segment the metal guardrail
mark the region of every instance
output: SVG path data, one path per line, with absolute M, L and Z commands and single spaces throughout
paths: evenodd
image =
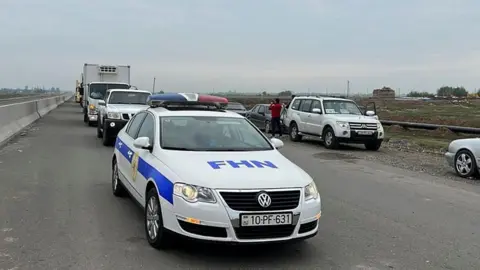
M 380 120 L 381 124 L 385 126 L 389 126 L 396 125 L 400 126 L 404 128 L 413 128 L 417 129 L 434 130 L 441 128 L 446 128 L 455 133 L 476 134 L 480 134 L 480 128 L 467 127 L 457 126 L 439 125 L 435 124 L 420 123 L 410 122 L 390 121 L 391 120 Z

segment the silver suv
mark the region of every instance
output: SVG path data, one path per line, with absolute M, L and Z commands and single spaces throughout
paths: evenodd
M 375 111 L 366 111 L 364 114 L 353 100 L 339 98 L 312 96 L 294 97 L 287 109 L 284 122 L 288 128 L 291 141 L 297 141 L 301 140 L 303 136 L 314 136 L 322 139 L 326 148 L 332 149 L 337 148 L 340 143 L 359 143 L 364 144 L 367 149 L 376 151 L 380 148 L 385 135 L 383 127 L 376 115 Z

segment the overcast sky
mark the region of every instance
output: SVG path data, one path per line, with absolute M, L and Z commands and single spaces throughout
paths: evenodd
M 140 88 L 152 89 L 153 76 L 157 78 L 156 90 L 179 91 L 210 91 L 235 90 L 243 92 L 256 92 L 262 89 L 272 92 L 286 89 L 298 92 L 315 91 L 344 92 L 349 79 L 351 83 L 351 91 L 362 93 L 386 85 L 406 93 L 412 89 L 432 91 L 442 85 L 463 85 L 469 89 L 480 88 L 480 0 L 226 0 L 0 0 L 0 87 L 22 87 L 26 85 L 58 86 L 63 89 L 73 89 L 85 63 L 112 64 L 128 64 L 132 66 L 132 83 Z

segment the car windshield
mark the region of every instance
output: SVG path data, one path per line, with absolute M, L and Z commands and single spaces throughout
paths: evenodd
M 147 98 L 151 95 L 148 93 L 137 92 L 131 91 L 133 92 L 115 92 L 111 93 L 111 94 L 108 101 L 109 104 L 146 104 L 147 100 Z
M 238 103 L 228 103 L 227 107 L 225 108 L 228 110 L 245 110 L 245 108 L 242 104 Z
M 347 114 L 358 115 L 362 115 L 361 111 L 355 103 L 351 101 L 339 100 L 324 100 L 323 103 L 326 115 L 327 114 Z
M 112 89 L 129 89 L 131 85 L 125 84 L 112 84 L 100 83 L 96 83 L 94 84 L 90 84 L 89 87 L 89 97 L 95 99 L 104 99 L 106 94 L 107 90 Z
M 197 116 L 172 116 L 170 117 L 160 117 L 161 127 L 161 133 L 160 137 L 161 147 L 168 150 L 199 151 L 259 151 L 272 150 L 273 148 L 266 137 L 265 137 L 246 120 L 243 118 L 219 117 Z

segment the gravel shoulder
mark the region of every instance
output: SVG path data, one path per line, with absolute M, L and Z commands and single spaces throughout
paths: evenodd
M 443 151 L 420 147 L 405 141 L 392 140 L 384 143 L 379 151 L 368 151 L 361 145 L 342 145 L 338 150 L 327 150 L 319 139 L 311 137 L 305 137 L 301 143 L 319 147 L 324 152 L 331 153 L 335 153 L 331 158 L 335 156 L 338 160 L 352 159 L 350 158 L 362 159 L 375 162 L 381 164 L 407 170 L 412 172 L 423 173 L 443 178 L 445 180 L 467 183 L 480 188 L 480 180 L 474 179 L 465 179 L 457 176 L 452 168 L 448 166 L 443 155 Z M 289 141 L 289 137 L 284 137 L 283 140 Z

